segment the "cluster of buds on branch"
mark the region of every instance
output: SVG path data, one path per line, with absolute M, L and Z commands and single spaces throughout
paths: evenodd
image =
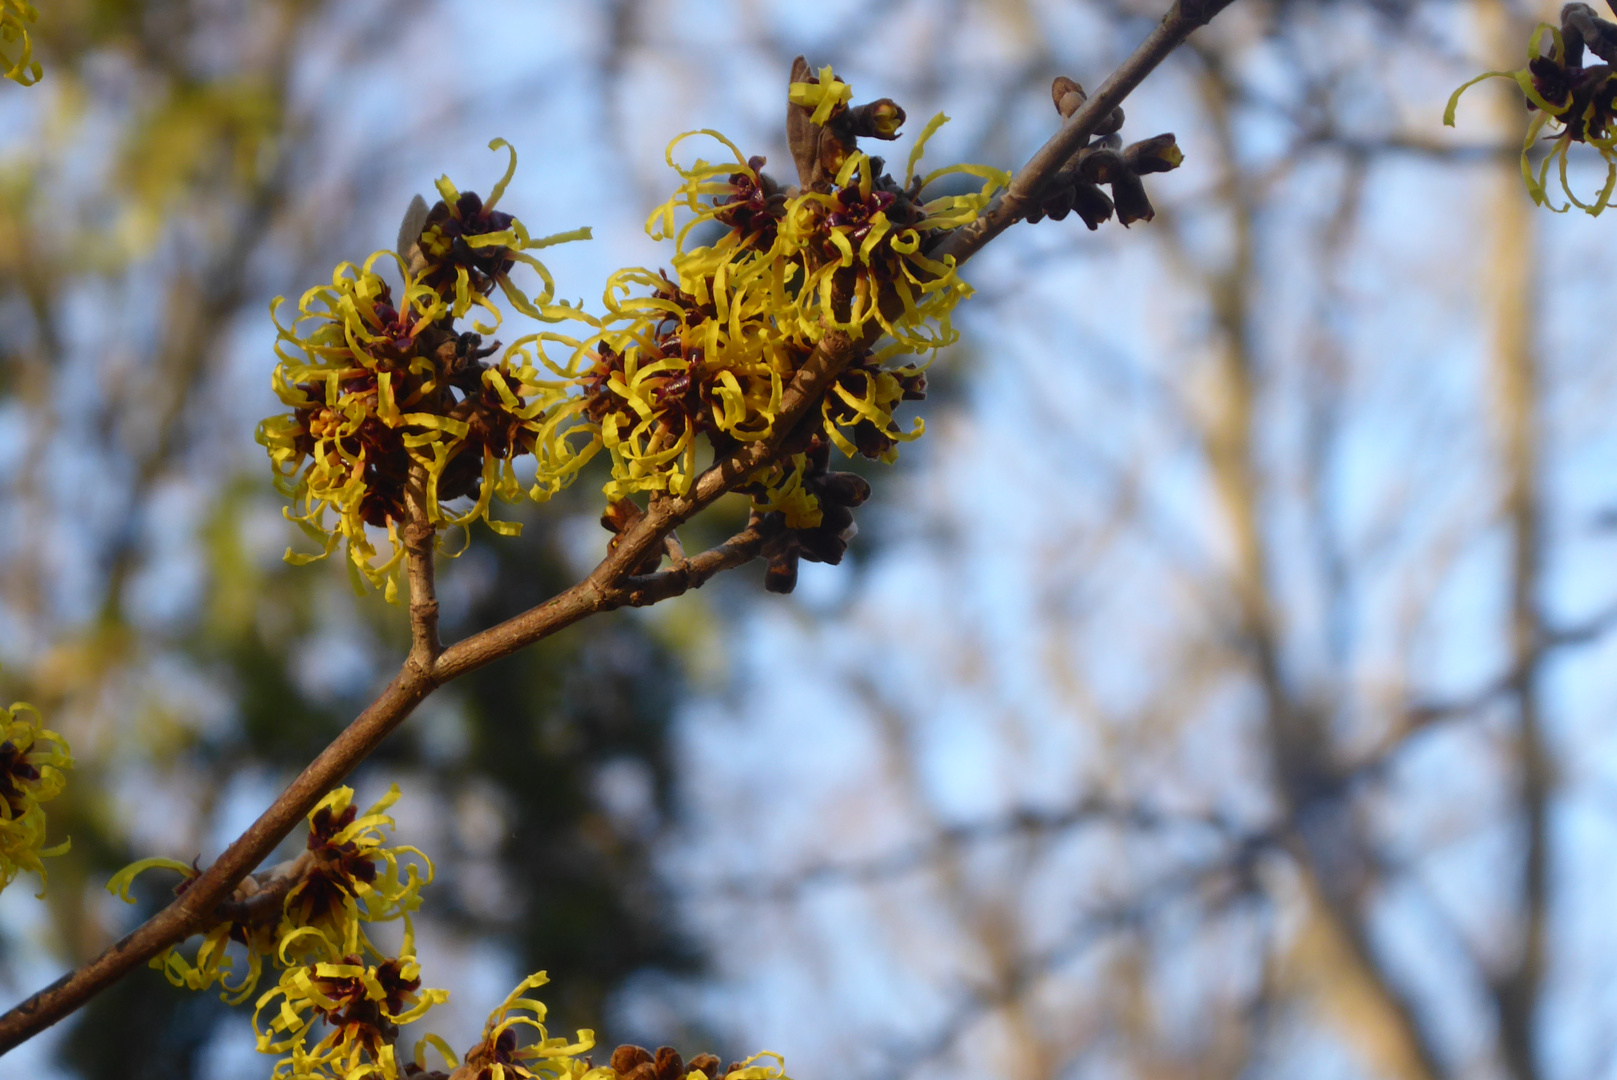
M 1156 214 L 1140 177 L 1177 168 L 1184 158 L 1171 132 L 1124 146 L 1120 133 L 1125 118 L 1122 106 L 1114 108 L 1086 143 L 1057 171 L 1040 192 L 1034 209 L 1026 216 L 1030 223 L 1047 217 L 1058 221 L 1075 212 L 1092 232 L 1115 214 L 1125 228 L 1137 221 L 1151 221 Z M 1081 85 L 1068 77 L 1058 77 L 1052 83 L 1052 99 L 1063 120 L 1070 118 L 1088 99 Z M 1112 193 L 1109 197 L 1102 186 L 1110 186 Z
M 46 815 L 42 804 L 58 796 L 66 783 L 63 771 L 74 765 L 69 748 L 62 736 L 44 727 L 37 709 L 20 701 L 0 710 L 0 890 L 4 890 L 21 871 L 39 875 L 42 895 L 47 875 L 41 859 L 66 853 L 69 841 L 45 848 Z
M 29 26 L 37 21 L 38 13 L 36 8 L 24 0 L 0 0 L 0 70 L 0 76 L 24 86 L 31 86 L 42 78 L 42 66 L 34 59 Z
M 1617 25 L 1600 17 L 1587 3 L 1569 3 L 1563 8 L 1559 28 L 1543 22 L 1534 29 L 1529 40 L 1527 66 L 1518 70 L 1483 72 L 1454 91 L 1446 107 L 1443 123 L 1453 127 L 1459 98 L 1469 87 L 1490 78 L 1506 78 L 1519 85 L 1532 116 L 1526 128 L 1521 155 L 1521 170 L 1529 193 L 1536 203 L 1561 214 L 1575 205 L 1591 215 L 1598 215 L 1609 205 L 1617 186 L 1617 68 Z M 1574 193 L 1568 179 L 1568 156 L 1572 143 L 1584 143 L 1594 148 L 1606 163 L 1608 176 L 1593 202 L 1585 203 Z M 1549 169 L 1558 164 L 1558 181 L 1569 202 L 1554 206 L 1548 191 Z M 1531 155 L 1542 136 L 1554 145 L 1535 167 Z M 1603 62 L 1585 65 L 1586 53 Z M 1543 53 L 1545 39 L 1550 40 L 1551 52 Z
M 596 1066 L 588 1053 L 594 1046 L 593 1031 L 579 1030 L 574 1043 L 548 1035 L 545 1027 L 546 1005 L 527 993 L 549 981 L 543 971 L 523 980 L 488 1018 L 480 1041 L 459 1061 L 442 1040 L 430 1035 L 418 1049 L 415 1061 L 405 1067 L 403 1075 L 411 1080 L 787 1080 L 780 1055 L 763 1053 L 721 1069 L 720 1058 L 704 1052 L 685 1062 L 675 1048 L 663 1045 L 654 1053 L 642 1047 L 628 1044 L 615 1048 L 607 1064 Z M 443 1057 L 450 1071 L 426 1069 L 424 1050 L 430 1043 Z

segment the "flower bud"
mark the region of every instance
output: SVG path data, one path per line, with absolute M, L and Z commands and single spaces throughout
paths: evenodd
M 615 534 L 620 534 L 636 523 L 643 515 L 643 511 L 631 499 L 623 498 L 611 502 L 603 512 L 600 520 L 602 527 Z
M 1112 199 L 1097 185 L 1086 183 L 1079 183 L 1073 189 L 1073 208 L 1091 231 L 1098 229 L 1099 225 L 1112 218 L 1114 207 Z
M 1110 184 L 1119 176 L 1129 171 L 1123 156 L 1113 149 L 1103 148 L 1086 150 L 1081 156 L 1079 170 L 1079 178 L 1084 182 L 1092 184 Z
M 627 497 L 610 502 L 600 518 L 602 527 L 615 534 L 608 544 L 608 553 L 616 550 L 621 540 L 621 535 L 639 521 L 644 515 L 638 505 Z M 646 553 L 629 572 L 636 576 L 654 573 L 662 563 L 662 549 L 658 547 Z
M 1154 209 L 1149 200 L 1143 182 L 1131 172 L 1125 171 L 1111 181 L 1112 195 L 1116 204 L 1116 210 L 1119 222 L 1125 226 L 1137 221 L 1151 221 L 1154 217 Z
M 610 1063 L 613 1070 L 621 1076 L 627 1074 L 640 1064 L 652 1062 L 653 1056 L 650 1051 L 643 1047 L 631 1044 L 623 1044 L 616 1048 L 611 1055 Z
M 670 1046 L 662 1046 L 656 1051 L 655 1064 L 657 1080 L 683 1080 L 685 1073 L 683 1059 L 676 1049 Z
M 711 1080 L 716 1080 L 722 1074 L 721 1061 L 717 1056 L 710 1053 L 703 1053 L 692 1058 L 687 1064 L 690 1072 L 701 1072 Z
M 1134 173 L 1141 175 L 1170 171 L 1179 167 L 1183 160 L 1183 152 L 1178 148 L 1173 133 L 1167 133 L 1132 144 L 1123 151 L 1124 160 Z
M 832 504 L 848 507 L 858 507 L 870 498 L 871 490 L 869 482 L 859 475 L 852 473 L 839 472 L 829 474 L 822 478 L 816 486 L 816 491 L 823 505 Z
M 794 551 L 789 551 L 771 557 L 767 565 L 765 576 L 765 587 L 767 591 L 784 595 L 794 591 L 798 575 L 798 554 Z
M 903 109 L 889 98 L 884 98 L 856 107 L 850 112 L 850 129 L 854 135 L 889 140 L 897 139 L 900 126 L 905 122 L 906 115 Z
M 1057 109 L 1064 120 L 1070 118 L 1082 105 L 1087 99 L 1087 95 L 1079 83 L 1063 75 L 1055 79 L 1052 85 L 1052 98 Z

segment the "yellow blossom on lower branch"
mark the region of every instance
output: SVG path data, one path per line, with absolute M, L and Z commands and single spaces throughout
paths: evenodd
M 287 969 L 276 986 L 260 997 L 255 1007 L 254 1024 L 259 1052 L 284 1055 L 270 1074 L 277 1080 L 397 1080 L 402 1071 L 394 1050 L 400 1026 L 422 1017 L 430 1008 L 449 999 L 447 990 L 421 988 L 420 967 L 411 953 L 412 943 L 407 933 L 403 956 L 368 965 L 356 954 Z
M 548 983 L 547 973 L 541 972 L 524 979 L 488 1017 L 481 1041 L 468 1052 L 459 1073 L 468 1080 L 601 1080 L 612 1080 L 612 1069 L 592 1066 L 583 1056 L 595 1046 L 593 1031 L 581 1030 L 572 1044 L 559 1037 L 550 1037 L 544 1025 L 546 1006 L 527 992 Z M 424 1069 L 424 1045 L 417 1048 L 416 1064 Z M 441 1039 L 432 1042 L 444 1053 Z M 449 1054 L 444 1055 L 451 1065 L 457 1064 Z
M 72 767 L 73 761 L 66 741 L 57 733 L 43 727 L 39 712 L 26 703 L 15 703 L 8 709 L 0 708 L 0 891 L 9 885 L 21 871 L 39 875 L 42 897 L 47 874 L 41 859 L 65 853 L 69 848 L 69 840 L 46 848 L 46 815 L 42 804 L 55 798 L 65 788 L 64 770 Z
M 309 832 L 304 850 L 298 857 L 243 880 L 219 912 L 223 917 L 205 931 L 193 957 L 172 946 L 149 962 L 174 985 L 201 991 L 219 983 L 222 999 L 234 1005 L 245 1001 L 256 988 L 267 959 L 281 966 L 293 966 L 334 953 L 384 957 L 364 932 L 364 924 L 402 919 L 410 933 L 409 915 L 420 906 L 420 889 L 433 880 L 432 862 L 414 846 L 385 846 L 384 830 L 393 828 L 393 819 L 384 813 L 401 795 L 395 784 L 383 798 L 361 813 L 352 801 L 352 788 L 340 787 L 326 795 L 308 815 Z M 108 882 L 107 889 L 131 904 L 130 886 L 139 874 L 158 867 L 182 874 L 174 893 L 183 894 L 200 872 L 195 866 L 167 858 L 146 858 L 123 869 Z M 228 947 L 234 942 L 246 949 L 246 969 L 235 981 L 235 960 Z
M 550 1036 L 545 1028 L 546 1006 L 529 992 L 549 982 L 546 973 L 541 972 L 524 979 L 488 1017 L 480 1040 L 459 1062 L 442 1038 L 431 1034 L 417 1044 L 409 1075 L 421 1080 L 523 1080 L 787 1080 L 780 1055 L 764 1053 L 722 1069 L 720 1059 L 711 1054 L 698 1054 L 687 1063 L 673 1047 L 661 1047 L 655 1054 L 641 1047 L 626 1044 L 614 1050 L 607 1065 L 595 1065 L 588 1054 L 595 1046 L 593 1031 L 579 1030 L 574 1041 Z M 453 1074 L 428 1071 L 426 1054 L 429 1045 L 438 1051 Z M 767 1058 L 774 1064 L 758 1064 Z
M 719 1058 L 703 1053 L 686 1062 L 669 1046 L 654 1053 L 636 1046 L 619 1046 L 605 1066 L 593 1063 L 594 1034 L 581 1029 L 573 1040 L 548 1035 L 545 1005 L 531 992 L 549 981 L 543 971 L 521 981 L 490 1015 L 462 1064 L 444 1038 L 429 1033 L 416 1044 L 411 1060 L 400 1060 L 400 1030 L 448 999 L 448 991 L 423 987 L 410 914 L 419 907 L 421 886 L 431 881 L 431 865 L 417 849 L 384 844 L 394 821 L 385 813 L 400 796 L 397 787 L 361 813 L 346 786 L 332 791 L 311 810 L 306 848 L 297 857 L 245 879 L 221 906 L 191 960 L 172 948 L 151 962 L 174 984 L 201 991 L 219 983 L 225 1000 L 238 1005 L 252 993 L 267 965 L 277 969 L 275 984 L 256 998 L 252 1018 L 258 1051 L 277 1057 L 271 1080 L 738 1080 L 786 1080 L 778 1056 L 765 1054 L 721 1068 Z M 135 877 L 156 867 L 178 871 L 183 879 L 174 891 L 181 894 L 200 876 L 198 868 L 170 859 L 152 857 L 124 869 L 109 882 L 109 889 L 128 901 Z M 831 508 L 863 497 L 821 470 L 823 455 L 808 465 L 814 488 Z M 362 924 L 384 919 L 403 921 L 402 943 L 395 954 L 381 952 L 364 933 Z M 247 969 L 234 981 L 232 941 L 248 949 Z M 427 1051 L 434 1049 L 451 1072 L 428 1070 Z

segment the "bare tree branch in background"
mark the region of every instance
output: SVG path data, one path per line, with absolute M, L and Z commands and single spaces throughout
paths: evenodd
M 1059 329 L 1007 348 L 973 375 L 983 398 L 956 435 L 965 448 L 916 482 L 924 489 L 1002 434 L 982 414 L 1018 394 L 1013 422 L 1056 447 L 1033 542 L 940 496 L 924 537 L 949 549 L 936 579 L 882 551 L 883 589 L 938 581 L 948 592 L 888 620 L 846 600 L 872 627 L 837 682 L 879 737 L 884 765 L 849 782 L 848 797 L 891 799 L 904 839 L 871 852 L 857 829 L 815 828 L 793 870 L 727 878 L 723 911 L 750 900 L 772 921 L 781 902 L 857 911 L 892 933 L 886 957 L 926 971 L 893 993 L 933 993 L 953 1003 L 924 1013 L 930 1038 L 897 1038 L 874 1072 L 972 1070 L 987 1047 L 1016 1047 L 995 1064 L 1021 1078 L 1121 1069 L 1136 1075 L 1212 1075 L 1196 1051 L 1241 1046 L 1218 1070 L 1262 1075 L 1278 1015 L 1305 1016 L 1369 1074 L 1430 1080 L 1497 1073 L 1525 1080 L 1553 1074 L 1546 1001 L 1568 985 L 1557 949 L 1555 805 L 1567 797 L 1546 730 L 1559 731 L 1545 683 L 1575 649 L 1609 648 L 1610 602 L 1564 623 L 1546 598 L 1556 496 L 1547 483 L 1555 370 L 1535 353 L 1548 270 L 1517 172 L 1518 101 L 1463 143 L 1426 133 L 1398 75 L 1457 57 L 1455 41 L 1434 42 L 1421 5 L 1279 4 L 1195 42 L 1197 113 L 1219 156 L 1216 184 L 1158 215 L 1173 279 L 1145 319 L 1209 325 L 1167 329 L 1115 362 L 1103 282 L 1059 280 L 1075 312 Z M 1271 906 L 1263 982 L 1240 989 L 1188 959 L 1153 982 L 1093 959 L 1065 992 L 1029 944 L 1060 905 L 1088 911 L 1166 837 L 1215 836 L 1199 819 L 1251 830 L 1251 817 L 1163 808 L 1161 829 L 1136 816 L 1159 790 L 1198 789 L 1215 766 L 1196 759 L 1209 742 L 1243 739 L 1262 775 L 1219 777 L 1268 837 L 1255 891 Z M 1431 358 L 1417 318 L 1383 366 L 1349 320 L 1370 301 L 1427 287 L 1374 230 L 1416 228 L 1386 208 L 1440 169 L 1448 192 L 1485 180 L 1482 203 L 1453 199 L 1486 223 L 1488 279 L 1455 306 L 1487 313 L 1474 352 Z M 1085 940 L 1092 956 L 1229 944 L 1229 934 L 1179 932 L 1100 917 Z M 990 714 L 945 769 L 925 734 L 932 718 L 871 672 L 910 687 L 893 669 L 935 679 L 943 732 L 975 708 Z M 1075 785 L 1056 800 L 1030 799 L 1024 787 L 1057 772 L 1025 738 L 1027 728 L 1081 727 Z M 954 599 L 980 576 L 1011 595 L 1002 608 L 1039 623 L 1012 662 L 995 657 L 978 595 Z M 1202 474 L 1171 457 L 1133 462 L 1130 425 L 1109 422 L 1138 401 L 1158 415 L 1157 442 L 1194 441 Z M 1488 660 L 1456 683 L 1424 671 L 1434 615 Z M 1118 709 L 1096 684 L 1138 638 L 1149 642 L 1153 681 L 1127 690 L 1145 702 Z M 1454 616 L 1441 592 L 1483 563 L 1504 617 Z M 1151 470 L 1172 474 L 1171 495 L 1214 518 L 1205 537 L 1152 517 Z M 1116 363 L 1133 400 L 1094 391 L 1110 374 L 1043 378 L 1041 352 L 1098 369 Z M 1435 868 L 1457 846 L 1507 851 L 1487 883 Z M 1133 564 L 1149 549 L 1174 587 L 1105 607 L 1094 595 L 1139 587 Z M 1347 68 L 1353 35 L 1394 6 L 1370 46 L 1385 82 Z M 1481 2 L 1466 11 L 1505 22 L 1497 37 L 1515 54 L 1531 29 L 1514 6 Z M 1439 745 L 1474 789 L 1430 809 Z M 935 919 L 959 931 L 958 951 L 941 958 L 904 934 Z M 1075 837 L 1116 837 L 1115 862 L 1072 869 Z M 1140 995 L 1156 1022 L 1128 1027 L 1093 997 Z M 1014 283 L 991 295 L 1010 338 L 1030 312 Z M 944 808 L 947 783 L 982 785 L 959 802 L 998 801 L 999 812 L 961 816 Z M 1183 1034 L 1187 982 L 1222 1020 Z M 1441 363 L 1452 394 L 1435 416 L 1421 376 Z M 1032 585 L 1007 582 L 1007 550 L 1040 566 Z M 1024 651 L 1036 646 L 1055 658 L 1030 689 Z M 1044 272 L 1066 254 L 1054 240 L 1024 258 Z M 1366 480 L 1380 438 L 1403 458 Z M 1181 347 L 1164 379 L 1152 352 Z M 1452 1018 L 1463 998 L 1469 1025 L 1460 1044 Z M 963 627 L 930 637 L 942 610 Z M 1445 323 L 1445 346 L 1469 327 Z M 1014 893 L 1043 889 L 1043 906 Z M 803 615 L 811 628 L 847 625 Z M 1451 391 L 1477 383 L 1481 400 Z

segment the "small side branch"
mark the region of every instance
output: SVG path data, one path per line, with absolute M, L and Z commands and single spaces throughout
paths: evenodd
M 700 587 L 717 574 L 744 564 L 759 556 L 765 538 L 756 526 L 750 526 L 720 545 L 692 557 L 677 561 L 669 568 L 653 574 L 626 578 L 609 596 L 616 606 L 648 606 Z

